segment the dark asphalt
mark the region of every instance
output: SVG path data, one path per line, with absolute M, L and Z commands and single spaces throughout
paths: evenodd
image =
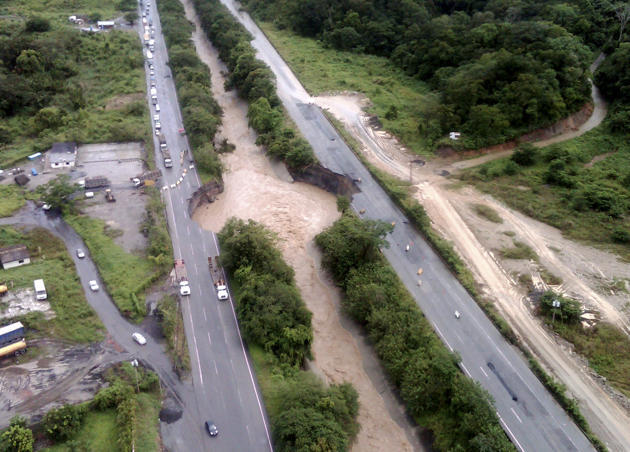
M 309 96 L 267 39 L 246 13 L 239 11 L 232 0 L 221 0 L 254 37 L 252 43 L 258 52 L 258 57 L 267 63 L 276 76 L 279 95 L 286 109 L 314 150 L 321 163 L 333 171 L 361 179 L 360 192 L 353 197 L 352 206 L 357 212 L 365 208 L 367 218 L 395 222 L 396 226 L 389 238 L 390 247 L 383 252 L 439 335 L 450 349 L 460 354 L 462 370 L 483 386 L 492 396 L 503 427 L 518 449 L 530 451 L 582 451 L 593 450 L 592 445 L 551 396 L 530 370 L 522 356 L 508 344 L 434 251 L 413 227 L 354 155 L 317 107 L 309 103 Z M 409 252 L 404 251 L 408 242 L 413 244 Z M 454 315 L 456 309 L 462 314 L 459 320 Z M 417 273 L 419 268 L 424 269 L 421 278 Z
M 160 123 L 173 159 L 173 168 L 163 168 L 160 152 L 156 150 L 156 161 L 164 176 L 162 194 L 166 206 L 169 228 L 176 259 L 183 259 L 186 265 L 192 294 L 182 299 L 182 308 L 192 367 L 191 374 L 194 396 L 193 421 L 197 430 L 202 431 L 203 421 L 210 419 L 217 425 L 220 433 L 216 439 L 202 433 L 201 438 L 173 437 L 165 438 L 166 446 L 173 450 L 252 451 L 272 450 L 267 417 L 252 365 L 239 331 L 232 300 L 219 302 L 212 284 L 207 262 L 207 257 L 218 255 L 218 245 L 214 234 L 203 230 L 188 215 L 188 200 L 201 183 L 190 161 L 180 160 L 180 152 L 189 147 L 186 137 L 177 132 L 183 125 L 175 88 L 168 64 L 168 56 L 155 3 L 151 5 L 149 10 L 155 29 L 155 50 L 152 61 L 155 66 L 158 102 L 160 106 Z M 147 66 L 147 91 L 149 91 L 149 71 Z M 159 151 L 159 143 L 154 136 L 155 149 Z M 149 102 L 152 117 L 156 111 Z M 138 30 L 142 37 L 142 23 Z

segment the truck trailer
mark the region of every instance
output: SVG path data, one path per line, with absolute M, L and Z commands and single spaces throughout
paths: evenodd
M 180 295 L 185 296 L 190 295 L 190 288 L 187 276 L 187 271 L 185 265 L 184 260 L 180 259 L 176 259 L 174 264 L 175 276 L 176 284 L 179 288 Z
M 160 133 L 157 135 L 159 140 L 160 150 L 163 158 L 164 166 L 167 168 L 171 168 L 173 165 L 171 156 L 167 146 L 166 139 L 164 135 L 165 134 Z
M 222 301 L 227 300 L 229 296 L 223 270 L 220 266 L 218 256 L 213 257 L 208 257 L 208 263 L 211 276 L 214 286 L 217 292 L 218 299 Z

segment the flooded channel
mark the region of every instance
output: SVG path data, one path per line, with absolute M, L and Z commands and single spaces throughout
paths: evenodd
M 200 58 L 211 70 L 213 95 L 224 111 L 220 135 L 236 146 L 235 152 L 223 155 L 225 190 L 215 202 L 199 207 L 192 217 L 203 227 L 217 232 L 231 216 L 259 221 L 279 236 L 282 254 L 295 271 L 296 281 L 305 302 L 313 314 L 314 339 L 312 348 L 314 360 L 311 364 L 315 371 L 331 383 L 352 382 L 359 394 L 360 409 L 358 419 L 361 429 L 352 447 L 353 451 L 402 451 L 421 450 L 413 426 L 405 419 L 404 411 L 389 389 L 371 350 L 360 343 L 357 330 L 352 332 L 341 323 L 349 321 L 340 317 L 338 290 L 320 270 L 320 254 L 313 242 L 314 236 L 330 225 L 339 217 L 334 196 L 316 187 L 302 183 L 293 183 L 283 164 L 271 162 L 255 143 L 256 135 L 247 125 L 247 105 L 237 97 L 235 92 L 225 92 L 222 72 L 226 70 L 200 28 L 198 20 L 189 1 L 183 0 L 187 16 L 196 25 L 193 40 Z

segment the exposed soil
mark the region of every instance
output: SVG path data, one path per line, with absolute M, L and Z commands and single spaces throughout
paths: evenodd
M 627 412 L 611 399 L 612 390 L 605 385 L 569 347 L 546 330 L 534 316 L 526 299 L 526 291 L 510 273 L 531 273 L 533 278 L 540 280 L 538 265 L 530 262 L 501 260 L 496 251 L 511 244 L 513 239 L 525 242 L 537 253 L 541 265 L 563 280 L 562 290 L 582 300 L 587 307 L 596 310 L 603 318 L 629 331 L 627 310 L 628 294 L 622 291 L 610 291 L 615 279 L 629 279 L 630 266 L 621 262 L 614 255 L 569 241 L 556 229 L 527 217 L 506 207 L 488 195 L 484 195 L 470 187 L 454 190 L 451 183 L 442 176 L 457 170 L 462 163 L 467 167 L 498 156 L 494 154 L 455 163 L 452 159 L 436 159 L 421 167 L 413 165 L 412 178 L 416 189 L 415 194 L 442 235 L 449 239 L 466 262 L 487 296 L 492 299 L 505 318 L 548 369 L 560 379 L 578 401 L 593 430 L 615 451 L 630 448 L 629 416 Z M 315 97 L 314 102 L 331 111 L 362 144 L 365 156 L 374 164 L 393 175 L 409 180 L 409 162 L 414 159 L 395 139 L 385 132 L 372 130 L 362 109 L 368 104 L 362 95 L 354 95 Z M 497 211 L 503 220 L 502 224 L 493 223 L 478 216 L 470 206 L 477 203 L 485 204 Z M 574 137 L 576 131 L 571 130 L 553 140 L 557 141 Z M 596 121 L 586 121 L 590 128 Z
M 112 363 L 125 359 L 127 355 L 119 353 L 105 343 L 99 344 L 69 346 L 62 342 L 47 340 L 29 341 L 30 347 L 36 346 L 41 358 L 32 359 L 31 351 L 19 358 L 12 360 L 16 363 L 0 368 L 0 428 L 6 427 L 12 417 L 19 415 L 26 416 L 32 421 L 36 421 L 50 409 L 68 403 L 74 404 L 90 400 L 103 384 L 102 373 Z
M 334 196 L 316 187 L 302 183 L 293 182 L 284 165 L 270 162 L 260 147 L 255 145 L 256 134 L 247 125 L 247 106 L 232 92 L 224 92 L 224 78 L 221 73 L 226 68 L 219 62 L 217 53 L 204 36 L 189 1 L 184 1 L 187 18 L 197 25 L 193 40 L 200 58 L 211 68 L 213 95 L 224 111 L 221 134 L 236 146 L 236 151 L 220 156 L 225 167 L 224 177 L 225 189 L 215 202 L 198 208 L 193 217 L 205 228 L 218 232 L 230 216 L 259 221 L 278 234 L 280 248 L 285 259 L 295 270 L 297 284 L 308 307 L 313 313 L 314 342 L 312 348 L 316 370 L 330 383 L 351 382 L 359 393 L 360 410 L 358 418 L 361 428 L 352 450 L 362 451 L 409 450 L 420 449 L 419 445 L 412 446 L 404 430 L 391 416 L 400 417 L 399 413 L 390 414 L 384 399 L 395 400 L 392 394 L 385 388 L 375 386 L 363 366 L 363 358 L 353 335 L 341 325 L 338 308 L 340 294 L 331 282 L 321 277 L 318 251 L 313 243 L 314 236 L 335 221 L 339 217 Z M 413 428 L 407 423 L 406 427 L 410 432 Z

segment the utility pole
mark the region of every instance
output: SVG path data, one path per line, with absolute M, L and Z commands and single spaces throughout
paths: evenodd
M 552 323 L 553 325 L 555 321 L 555 317 L 556 309 L 557 309 L 561 307 L 560 300 L 559 302 L 556 298 L 552 303 L 553 310 L 552 317 Z

